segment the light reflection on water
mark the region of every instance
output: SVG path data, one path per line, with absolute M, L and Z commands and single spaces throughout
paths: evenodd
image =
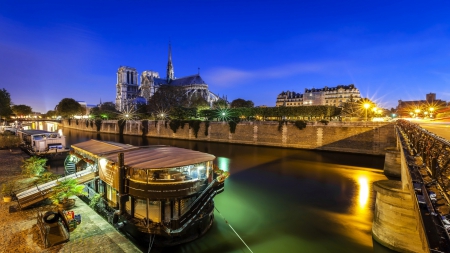
M 216 207 L 225 218 L 228 224 L 215 211 L 215 221 L 210 231 L 202 237 L 190 243 L 171 248 L 159 249 L 154 248 L 150 252 L 249 252 L 227 224 L 232 226 L 254 252 L 370 252 L 392 252 L 372 241 L 371 230 L 375 196 L 372 187 L 374 181 L 386 179 L 381 170 L 385 158 L 370 156 L 325 152 L 315 152 L 303 150 L 249 146 L 243 145 L 150 138 L 145 139 L 135 136 L 126 136 L 121 140 L 117 135 L 105 134 L 95 134 L 70 130 L 63 130 L 71 144 L 87 140 L 92 138 L 113 141 L 120 141 L 135 145 L 150 145 L 154 144 L 171 145 L 210 153 L 216 156 L 219 168 L 230 172 L 230 176 L 226 181 L 224 192 L 215 197 Z

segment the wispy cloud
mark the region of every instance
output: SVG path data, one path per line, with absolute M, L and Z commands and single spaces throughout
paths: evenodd
M 285 65 L 253 70 L 242 70 L 238 69 L 221 67 L 222 68 L 214 68 L 206 72 L 205 76 L 209 83 L 219 86 L 232 87 L 250 81 L 256 81 L 266 79 L 271 79 L 284 78 L 300 74 L 315 73 L 320 73 L 330 68 L 333 63 L 294 63 Z

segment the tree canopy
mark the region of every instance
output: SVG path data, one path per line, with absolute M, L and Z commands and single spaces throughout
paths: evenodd
M 117 116 L 120 112 L 116 110 L 115 104 L 112 102 L 105 102 L 98 106 L 97 106 L 93 108 L 90 110 L 90 114 L 94 115 L 94 117 L 99 118 L 109 119 L 113 119 L 117 117 Z
M 65 98 L 61 100 L 57 106 L 57 110 L 58 115 L 63 116 L 61 117 L 71 118 L 76 115 L 80 115 L 84 114 L 83 112 L 84 108 L 77 102 L 74 99 L 70 98 Z
M 245 100 L 240 98 L 233 100 L 230 105 L 231 108 L 250 108 L 254 107 L 254 103 L 253 102 L 249 100 Z
M 22 105 L 13 105 L 11 108 L 15 115 L 17 116 L 26 116 L 31 114 L 32 112 L 32 108 L 29 106 L 21 104 Z
M 4 89 L 0 89 L 0 120 L 2 117 L 6 118 L 10 116 L 13 113 L 11 107 L 11 100 L 9 92 L 3 88 Z

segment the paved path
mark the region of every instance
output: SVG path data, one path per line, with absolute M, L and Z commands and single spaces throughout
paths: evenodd
M 122 252 L 128 252 L 132 253 L 141 251 L 136 247 L 125 237 L 101 217 L 91 209 L 81 200 L 77 198 L 76 207 L 72 210 L 77 214 L 81 214 L 82 218 L 82 222 L 74 231 L 70 233 L 70 241 L 66 243 L 45 249 L 42 242 L 37 225 L 37 211 L 45 212 L 54 208 L 49 202 L 42 201 L 39 206 L 33 206 L 24 210 L 10 213 L 10 208 L 17 206 L 17 202 L 5 203 L 0 203 L 0 253 L 24 253 L 49 252 L 47 253 L 60 252 L 91 252 L 95 253 L 105 252 L 109 253 Z M 20 175 L 20 165 L 24 155 L 20 152 L 14 152 L 12 153 L 8 150 L 0 150 L 0 183 L 15 179 L 23 179 Z

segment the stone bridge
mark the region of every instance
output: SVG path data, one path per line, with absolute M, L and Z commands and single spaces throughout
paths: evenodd
M 385 158 L 385 173 L 388 177 L 397 178 L 397 180 L 383 180 L 374 183 L 374 190 L 377 191 L 372 230 L 373 238 L 380 243 L 398 252 L 450 252 L 450 239 L 449 235 L 450 227 L 450 203 L 449 199 L 450 189 L 450 142 L 423 129 L 419 125 L 403 120 L 399 120 L 396 125 L 397 146 L 387 151 Z

